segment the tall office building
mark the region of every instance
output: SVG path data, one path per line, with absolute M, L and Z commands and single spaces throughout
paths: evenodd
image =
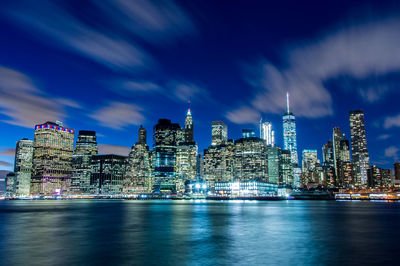
M 272 124 L 269 122 L 263 122 L 261 118 L 260 121 L 260 138 L 264 140 L 265 141 L 267 146 L 275 146 L 275 133 L 273 129 L 272 128 Z
M 328 141 L 327 143 L 323 145 L 322 149 L 323 159 L 323 165 L 325 166 L 334 167 L 334 159 L 333 146 L 332 141 Z
M 271 146 L 267 146 L 268 170 L 268 182 L 276 184 L 280 183 L 279 182 L 280 164 L 281 152 L 281 148 L 279 147 Z
M 96 155 L 92 156 L 91 165 L 91 194 L 113 195 L 120 194 L 123 192 L 123 184 L 124 174 L 126 170 L 127 157 L 123 156 L 115 155 L 109 154 L 111 155 Z
M 22 139 L 17 142 L 16 146 L 15 157 L 14 171 L 16 184 L 15 185 L 15 194 L 18 196 L 27 196 L 30 194 L 31 178 L 32 170 L 33 148 L 33 141 L 28 139 Z
M 400 162 L 396 162 L 394 165 L 394 184 L 396 187 L 400 187 Z
M 123 192 L 128 194 L 131 193 L 147 193 L 152 192 L 151 165 L 149 148 L 146 142 L 146 130 L 140 125 L 138 142 L 133 146 L 129 155 L 123 182 Z
M 212 145 L 218 145 L 226 143 L 228 138 L 227 126 L 221 121 L 213 121 L 212 124 Z
M 80 130 L 76 143 L 75 149 L 72 158 L 72 166 L 71 189 L 71 193 L 89 193 L 90 191 L 91 163 L 92 156 L 98 154 L 98 149 L 96 137 L 96 132 L 92 131 Z
M 344 186 L 349 187 L 347 186 L 353 185 L 353 178 L 350 178 L 352 173 L 349 169 L 349 163 L 351 163 L 350 157 L 350 153 L 349 142 L 345 137 L 345 136 L 341 131 L 340 127 L 334 127 L 333 132 L 332 142 L 333 150 L 334 161 L 335 175 L 335 186 Z
M 61 123 L 48 122 L 35 126 L 33 162 L 33 171 L 31 181 L 31 194 L 42 194 L 47 195 L 64 193 L 69 190 L 72 171 L 72 159 L 74 139 L 74 130 L 63 127 Z
M 391 169 L 384 169 L 380 168 L 375 165 L 372 165 L 367 169 L 368 185 L 371 188 L 389 188 L 392 184 L 392 174 Z
M 352 160 L 354 169 L 355 181 L 354 179 L 356 185 L 360 185 L 362 186 L 367 185 L 368 180 L 367 175 L 367 170 L 369 167 L 369 157 L 366 138 L 364 116 L 364 112 L 360 110 L 359 110 L 349 112 L 350 116 L 351 144 L 352 156 Z
M 188 143 L 190 142 L 194 142 L 194 136 L 193 121 L 190 108 L 189 110 L 188 108 L 187 115 L 185 121 L 185 134 L 184 141 Z
M 285 150 L 289 150 L 291 153 L 292 163 L 297 165 L 298 163 L 297 143 L 296 128 L 295 116 L 291 111 L 290 113 L 289 102 L 289 93 L 287 93 L 287 108 L 286 112 L 283 116 L 283 133 L 284 145 L 283 149 Z
M 268 182 L 268 166 L 266 145 L 264 141 L 260 138 L 245 134 L 244 133 L 245 137 L 235 141 L 234 156 L 234 177 L 235 181 L 255 181 Z
M 290 151 L 286 150 L 282 150 L 281 152 L 280 161 L 280 176 L 279 185 L 286 185 L 293 186 L 294 184 L 294 163 L 292 162 L 293 158 Z
M 303 176 L 304 182 L 303 180 L 304 185 L 308 184 L 309 183 L 319 183 L 319 178 L 317 168 L 318 164 L 319 166 L 317 155 L 317 150 L 303 150 L 302 155 L 302 170 Z
M 242 129 L 242 138 L 252 138 L 256 137 L 255 132 L 253 129 Z
M 153 165 L 154 169 L 153 174 L 154 191 L 176 191 L 176 163 L 177 147 L 184 139 L 184 133 L 179 124 L 175 123 L 171 123 L 171 121 L 167 119 L 160 119 L 154 127 L 153 134 Z

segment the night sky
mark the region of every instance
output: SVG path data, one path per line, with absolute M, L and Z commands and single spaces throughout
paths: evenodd
M 372 164 L 391 169 L 399 156 L 400 108 L 400 1 L 207 1 L 203 0 L 177 1 L 34 1 L 24 1 L 1 1 L 0 15 L 0 169 L 12 170 L 15 142 L 24 137 L 33 139 L 35 124 L 47 121 L 62 120 L 65 126 L 78 130 L 96 130 L 101 153 L 128 154 L 131 146 L 137 141 L 137 132 L 141 123 L 148 131 L 148 144 L 152 147 L 152 129 L 159 118 L 168 118 L 183 125 L 188 106 L 192 109 L 195 139 L 198 143 L 200 153 L 211 143 L 211 121 L 222 120 L 228 125 L 229 138 L 239 139 L 242 128 L 257 128 L 260 117 L 273 123 L 277 145 L 282 146 L 282 115 L 285 110 L 285 95 L 288 90 L 291 96 L 291 110 L 297 117 L 297 136 L 299 157 L 303 149 L 316 149 L 322 161 L 321 148 L 332 135 L 332 128 L 339 125 L 350 138 L 348 110 L 364 109 L 365 115 L 368 146 Z

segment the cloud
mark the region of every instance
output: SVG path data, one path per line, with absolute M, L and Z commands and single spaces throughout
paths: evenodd
M 191 101 L 193 102 L 197 101 L 198 102 L 202 101 L 211 100 L 208 91 L 201 87 L 193 83 L 187 82 L 181 82 L 173 81 L 168 84 L 169 91 L 166 91 L 166 94 L 171 98 L 178 101 L 185 102 Z
M 394 146 L 391 146 L 385 149 L 385 156 L 388 157 L 392 158 L 396 161 L 398 161 L 398 156 L 399 148 L 398 148 Z
M 119 155 L 126 156 L 130 153 L 131 149 L 130 147 L 118 145 L 104 144 L 98 144 L 99 154 L 114 154 Z
M 57 98 L 53 98 L 37 88 L 29 77 L 22 73 L 12 69 L 0 66 L 0 113 L 8 117 L 3 122 L 14 125 L 30 128 L 37 124 L 47 121 L 54 121 L 66 119 L 67 115 L 65 111 L 66 107 L 80 108 L 79 104 L 69 99 Z
M 51 38 L 64 47 L 96 61 L 113 69 L 123 69 L 142 68 L 152 63 L 152 58 L 137 45 L 121 36 L 116 33 L 118 31 L 102 32 L 87 24 L 77 18 L 67 11 L 67 9 L 61 7 L 59 2 L 41 1 L 39 5 L 31 1 L 24 1 L 23 3 L 19 2 L 18 4 L 10 5 L 3 9 L 2 13 L 15 22 L 23 29 L 27 31 L 33 30 L 39 33 Z
M 284 111 L 286 103 L 284 98 L 286 89 L 291 93 L 291 108 L 297 116 L 315 118 L 333 115 L 332 97 L 326 86 L 326 82 L 343 77 L 360 81 L 374 77 L 380 77 L 391 73 L 400 70 L 400 30 L 400 18 L 390 18 L 385 20 L 363 23 L 332 31 L 311 41 L 292 45 L 284 53 L 284 62 L 281 66 L 277 66 L 262 58 L 255 67 L 246 67 L 246 79 L 250 85 L 257 89 L 255 96 L 249 105 L 260 111 L 280 114 Z M 363 85 L 354 90 L 367 102 L 374 102 L 384 97 L 389 89 L 383 85 L 377 86 Z
M 380 135 L 376 138 L 379 140 L 385 140 L 390 138 L 392 136 L 389 134 L 384 134 Z
M 183 8 L 178 5 L 172 0 L 159 0 L 155 1 L 143 0 L 137 0 L 133 1 L 125 0 L 117 0 L 115 1 L 93 1 L 93 3 L 109 16 L 110 20 L 121 25 L 131 32 L 140 37 L 157 45 L 164 45 L 166 41 L 171 41 L 179 37 L 193 35 L 197 32 L 193 22 Z M 163 42 L 159 42 L 161 38 Z
M 0 161 L 0 166 L 5 166 L 9 167 L 13 165 L 14 164 L 4 161 Z
M 110 102 L 107 106 L 103 107 L 91 114 L 89 116 L 98 122 L 101 126 L 116 129 L 122 129 L 128 126 L 133 125 L 139 125 L 143 123 L 144 119 L 142 112 L 142 108 L 136 105 L 119 102 Z
M 225 113 L 225 117 L 228 119 L 232 122 L 238 124 L 249 124 L 256 123 L 259 121 L 260 117 L 260 113 L 254 109 L 244 106 L 241 107 L 233 111 Z
M 384 128 L 388 129 L 392 127 L 400 127 L 400 114 L 398 114 L 398 115 L 385 118 L 384 124 Z
M 7 148 L 5 149 L 4 149 L 0 151 L 0 155 L 11 156 L 15 156 L 15 148 Z
M 150 92 L 161 91 L 162 89 L 159 85 L 153 82 L 145 81 L 144 81 L 122 80 L 124 81 L 119 81 L 115 82 L 116 87 L 121 88 L 128 91 L 141 92 Z

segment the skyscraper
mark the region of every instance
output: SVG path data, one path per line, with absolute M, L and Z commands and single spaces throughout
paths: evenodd
M 15 194 L 18 196 L 27 196 L 30 194 L 31 178 L 32 170 L 33 148 L 33 141 L 28 139 L 22 139 L 17 142 L 16 146 L 15 157 L 15 163 L 14 168 L 16 184 L 15 185 Z
M 304 177 L 302 178 L 304 179 L 303 184 L 305 185 L 309 183 L 318 183 L 318 174 L 316 170 L 318 165 L 317 150 L 303 150 L 302 155 L 302 172 Z
M 71 193 L 89 193 L 90 189 L 91 163 L 92 156 L 98 154 L 98 149 L 96 137 L 96 132 L 92 131 L 80 130 L 76 143 L 75 149 L 72 158 L 72 166 L 71 189 Z
M 110 195 L 121 194 L 123 190 L 123 184 L 124 174 L 126 170 L 127 157 L 116 155 L 111 154 L 107 155 L 96 155 L 92 156 L 91 165 L 91 193 L 95 194 Z
M 254 138 L 255 136 L 255 131 L 252 129 L 242 129 L 242 138 Z
M 272 124 L 269 122 L 262 122 L 262 119 L 260 119 L 260 138 L 264 140 L 265 141 L 267 146 L 275 146 L 275 133 L 273 129 L 272 131 Z
M 286 150 L 282 150 L 280 155 L 280 176 L 279 185 L 286 185 L 293 186 L 294 184 L 294 165 L 292 161 L 293 158 L 290 151 Z
M 355 184 L 363 186 L 367 185 L 368 181 L 367 174 L 367 170 L 369 167 L 369 156 L 367 146 L 367 142 L 366 138 L 364 116 L 364 112 L 360 110 L 354 111 L 349 111 L 350 117 L 351 143 L 352 157 L 355 179 Z
M 334 161 L 335 175 L 335 186 L 348 186 L 353 185 L 352 175 L 352 171 L 349 170 L 350 156 L 349 141 L 345 137 L 345 136 L 341 131 L 340 127 L 334 127 L 333 130 L 332 142 L 333 150 Z
M 193 121 L 190 108 L 189 110 L 188 108 L 187 115 L 185 121 L 185 142 L 193 142 L 194 140 L 194 136 Z
M 226 143 L 227 141 L 228 136 L 227 127 L 222 121 L 213 121 L 212 124 L 212 144 L 210 145 L 218 145 Z
M 328 141 L 327 143 L 323 145 L 322 149 L 323 159 L 323 164 L 324 166 L 328 166 L 333 168 L 335 164 L 334 161 L 334 157 L 333 146 L 332 141 Z
M 160 119 L 154 127 L 153 134 L 153 168 L 154 166 L 153 177 L 154 187 L 155 191 L 176 191 L 176 163 L 177 147 L 184 139 L 184 133 L 178 123 L 171 123 L 171 121 L 167 119 Z
M 298 163 L 297 145 L 296 126 L 294 113 L 290 112 L 289 105 L 289 93 L 287 93 L 287 108 L 286 112 L 283 116 L 283 132 L 284 146 L 284 150 L 289 150 L 291 153 L 292 163 L 297 165 Z
M 31 182 L 31 194 L 43 194 L 47 195 L 52 194 L 59 194 L 69 190 L 72 171 L 72 159 L 74 139 L 74 130 L 63 127 L 61 123 L 47 122 L 46 123 L 35 126 L 33 162 L 33 172 Z
M 396 162 L 394 165 L 394 184 L 397 188 L 398 187 L 400 186 L 400 162 Z
M 280 183 L 279 182 L 280 165 L 281 153 L 281 148 L 279 147 L 271 146 L 267 146 L 268 170 L 268 182 L 276 184 Z M 291 159 L 290 162 L 291 164 Z
M 151 172 L 151 168 L 150 153 L 148 145 L 146 143 L 146 130 L 141 126 L 139 130 L 139 136 L 138 140 L 132 148 L 128 158 L 128 162 L 126 167 L 126 171 L 124 175 L 123 190 L 124 193 L 148 193 L 152 191 Z

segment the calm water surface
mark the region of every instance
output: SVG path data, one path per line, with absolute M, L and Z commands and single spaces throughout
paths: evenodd
M 85 200 L 63 201 L 0 201 L 0 265 L 179 265 L 263 265 L 267 264 L 296 265 L 333 265 L 400 264 L 399 244 L 400 238 L 400 203 L 368 202 L 297 201 L 261 202 L 250 201 L 226 202 L 204 201 L 163 201 Z

